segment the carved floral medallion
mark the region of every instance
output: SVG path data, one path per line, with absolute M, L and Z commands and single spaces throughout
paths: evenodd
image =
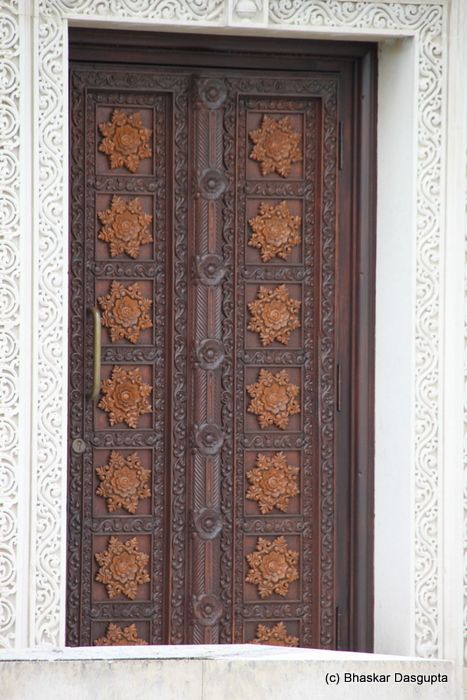
M 250 158 L 259 162 L 262 175 L 276 172 L 283 177 L 287 177 L 290 173 L 292 164 L 302 160 L 301 147 L 301 135 L 292 129 L 290 118 L 287 116 L 277 120 L 264 114 L 260 128 L 249 132 L 249 137 L 255 145 L 250 154 Z
M 285 624 L 282 621 L 273 626 L 269 626 L 261 624 L 258 625 L 255 639 L 250 642 L 252 644 L 258 644 L 275 646 L 294 647 L 298 647 L 299 643 L 299 638 L 288 634 Z
M 151 299 L 143 297 L 138 282 L 126 287 L 118 281 L 112 281 L 109 294 L 98 298 L 99 303 L 103 311 L 102 324 L 109 329 L 112 342 L 116 342 L 121 339 L 127 339 L 134 344 L 138 341 L 141 330 L 152 327 L 152 322 L 148 314 L 152 303 Z
M 270 513 L 274 507 L 282 511 L 287 512 L 290 498 L 296 496 L 299 492 L 297 481 L 299 469 L 288 465 L 285 456 L 281 451 L 269 457 L 264 454 L 257 454 L 256 467 L 246 473 L 247 478 L 251 485 L 246 494 L 246 498 L 257 501 L 262 514 Z
M 143 414 L 152 412 L 152 408 L 147 399 L 152 390 L 151 386 L 142 381 L 140 368 L 135 368 L 127 370 L 122 367 L 114 366 L 112 370 L 112 378 L 102 381 L 101 390 L 105 395 L 100 401 L 98 406 L 109 413 L 109 421 L 111 426 L 125 422 L 131 428 L 137 428 L 139 416 Z
M 147 645 L 148 642 L 138 637 L 137 627 L 134 623 L 123 629 L 114 623 L 109 623 L 107 630 L 106 635 L 95 640 L 94 644 L 97 646 L 132 646 Z
M 265 202 L 261 202 L 258 215 L 249 220 L 253 233 L 248 244 L 259 249 L 262 261 L 266 262 L 277 256 L 283 259 L 287 258 L 293 247 L 301 242 L 301 236 L 299 232 L 302 217 L 292 215 L 285 200 L 276 205 Z
M 98 125 L 100 131 L 104 138 L 99 145 L 99 151 L 104 153 L 108 156 L 110 168 L 114 169 L 124 166 L 134 174 L 137 170 L 141 160 L 153 156 L 149 141 L 153 130 L 144 127 L 140 112 L 129 115 L 119 110 L 115 110 L 112 114 L 110 122 L 103 122 Z
M 142 206 L 138 197 L 127 202 L 117 196 L 113 196 L 110 208 L 98 212 L 99 219 L 103 225 L 98 234 L 99 239 L 109 243 L 111 258 L 126 253 L 133 258 L 138 258 L 140 246 L 153 241 L 153 237 L 148 228 L 152 221 L 152 216 L 143 212 Z
M 288 548 L 285 538 L 281 536 L 272 541 L 261 538 L 257 538 L 256 551 L 246 555 L 250 569 L 246 578 L 246 582 L 256 584 L 261 598 L 266 598 L 274 593 L 284 596 L 288 594 L 289 584 L 298 579 L 299 575 L 297 565 L 299 558 L 299 553 Z
M 301 326 L 298 314 L 301 305 L 300 301 L 290 298 L 285 285 L 281 285 L 272 290 L 262 286 L 256 299 L 247 305 L 252 317 L 249 324 L 248 329 L 259 333 L 262 346 L 268 345 L 275 340 L 287 345 L 292 331 Z
M 150 582 L 150 578 L 146 566 L 150 556 L 140 551 L 136 537 L 124 542 L 115 537 L 110 537 L 109 544 L 104 552 L 96 553 L 95 557 L 100 567 L 95 580 L 105 585 L 108 597 L 113 598 L 121 593 L 132 600 L 136 597 L 139 585 Z
M 119 508 L 123 508 L 130 513 L 136 513 L 140 500 L 150 497 L 151 493 L 148 487 L 150 471 L 142 467 L 137 451 L 125 457 L 117 451 L 112 451 L 107 465 L 96 467 L 96 472 L 101 482 L 96 491 L 97 495 L 105 498 L 108 511 L 113 512 Z
M 300 406 L 296 399 L 300 388 L 290 382 L 287 370 L 282 370 L 274 374 L 261 368 L 257 382 L 246 387 L 249 394 L 252 398 L 247 410 L 257 415 L 260 426 L 264 428 L 274 425 L 282 429 L 287 429 L 290 415 L 300 413 Z

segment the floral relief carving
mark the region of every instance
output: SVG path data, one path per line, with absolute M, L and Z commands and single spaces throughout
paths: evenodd
M 259 209 L 259 215 L 249 220 L 253 233 L 248 244 L 259 249 L 262 261 L 267 262 L 276 256 L 286 260 L 293 247 L 301 242 L 301 236 L 299 232 L 302 217 L 292 215 L 285 200 L 275 206 L 266 202 L 261 202 Z
M 97 495 L 105 498 L 108 511 L 113 512 L 119 508 L 123 508 L 130 513 L 136 513 L 140 500 L 150 497 L 151 493 L 148 487 L 150 470 L 143 468 L 137 452 L 132 453 L 125 458 L 122 454 L 112 450 L 108 464 L 96 468 L 96 472 L 101 482 L 96 491 Z
M 139 197 L 127 202 L 115 195 L 109 209 L 98 212 L 98 217 L 103 225 L 98 234 L 98 238 L 109 243 L 111 258 L 126 253 L 133 258 L 138 258 L 140 246 L 153 241 L 153 237 L 148 228 L 152 221 L 152 216 L 143 212 Z
M 257 501 L 262 514 L 268 514 L 274 507 L 286 513 L 290 499 L 299 493 L 297 479 L 299 468 L 288 465 L 283 452 L 278 452 L 269 457 L 264 454 L 257 454 L 256 467 L 246 473 L 247 478 L 251 485 L 246 494 L 246 498 Z
M 132 600 L 136 597 L 139 585 L 150 582 L 150 578 L 146 568 L 150 556 L 140 551 L 136 537 L 123 542 L 115 537 L 110 537 L 109 544 L 104 552 L 96 553 L 95 557 L 100 567 L 95 580 L 105 585 L 108 597 L 113 598 L 121 593 Z
M 152 412 L 152 408 L 147 399 L 152 390 L 151 386 L 142 381 L 141 372 L 139 368 L 127 370 L 122 367 L 114 366 L 111 379 L 103 380 L 101 390 L 105 395 L 100 401 L 98 406 L 109 413 L 109 421 L 111 426 L 124 422 L 131 428 L 137 428 L 139 416 L 143 414 Z
M 298 312 L 301 305 L 300 301 L 290 298 L 285 285 L 280 285 L 273 290 L 262 286 L 256 299 L 248 304 L 248 308 L 252 316 L 248 329 L 259 333 L 261 342 L 263 346 L 267 345 L 276 340 L 287 346 L 292 331 L 301 326 L 298 317 Z
M 137 171 L 141 160 L 153 156 L 149 141 L 153 130 L 144 127 L 140 112 L 129 115 L 119 110 L 114 110 L 110 122 L 103 122 L 98 125 L 100 131 L 104 138 L 99 145 L 99 150 L 107 155 L 112 169 L 124 166 L 133 173 Z
M 112 342 L 116 342 L 121 339 L 127 339 L 134 344 L 138 341 L 141 330 L 152 327 L 152 322 L 148 314 L 152 302 L 149 298 L 144 298 L 137 282 L 127 287 L 116 281 L 112 281 L 109 294 L 97 298 L 103 311 L 102 324 L 109 329 Z
M 250 569 L 246 578 L 246 582 L 256 584 L 261 598 L 265 598 L 275 593 L 283 596 L 287 595 L 290 583 L 299 579 L 298 567 L 299 553 L 288 548 L 285 538 L 281 536 L 271 542 L 263 538 L 259 538 L 256 545 L 256 551 L 246 555 Z
M 131 624 L 123 629 L 114 623 L 109 623 L 107 630 L 106 635 L 95 640 L 94 644 L 97 646 L 132 646 L 147 645 L 148 642 L 138 637 L 137 629 L 135 624 Z
M 282 370 L 274 374 L 266 369 L 260 369 L 258 381 L 254 384 L 247 385 L 247 390 L 252 399 L 247 410 L 257 416 L 262 429 L 272 425 L 285 430 L 288 426 L 289 417 L 300 412 L 300 406 L 296 399 L 300 389 L 290 382 L 287 370 Z
M 290 118 L 287 116 L 277 120 L 265 115 L 260 128 L 249 132 L 249 137 L 255 145 L 250 154 L 251 159 L 259 162 L 262 175 L 276 172 L 284 178 L 290 174 L 292 164 L 302 160 L 301 147 L 301 135 L 292 129 Z
M 298 647 L 299 643 L 299 638 L 288 634 L 285 624 L 282 621 L 273 626 L 269 626 L 261 624 L 258 625 L 255 639 L 250 642 L 252 644 L 258 644 L 275 646 Z

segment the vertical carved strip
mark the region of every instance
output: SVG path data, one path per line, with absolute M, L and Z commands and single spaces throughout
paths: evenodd
M 20 89 L 27 89 L 20 83 L 20 30 L 19 5 L 17 1 L 1 0 L 0 5 L 1 30 L 0 35 L 0 54 L 2 58 L 0 89 L 0 170 L 2 177 L 0 184 L 0 412 L 0 510 L 2 514 L 0 522 L 0 647 L 9 648 L 27 641 L 21 639 L 21 631 L 17 629 L 18 543 L 19 527 L 20 469 L 27 466 L 20 464 L 20 434 L 19 430 L 20 410 L 19 386 L 21 366 L 20 341 L 20 320 L 25 311 L 20 305 L 20 252 L 26 241 L 23 220 L 20 216 L 20 135 L 24 142 L 25 136 L 20 134 Z M 24 534 L 19 543 L 26 546 L 27 538 Z
M 193 205 L 194 215 L 194 255 L 196 280 L 193 305 L 193 335 L 196 345 L 196 359 L 193 369 L 193 427 L 195 438 L 195 452 L 192 464 L 192 509 L 193 519 L 191 556 L 192 566 L 191 594 L 193 607 L 192 640 L 198 643 L 217 643 L 219 639 L 218 623 L 223 611 L 218 580 L 220 536 L 223 526 L 219 483 L 221 466 L 220 455 L 225 436 L 220 406 L 220 369 L 224 360 L 221 328 L 222 308 L 222 286 L 226 272 L 226 268 L 221 241 L 222 223 L 222 196 L 226 187 L 226 176 L 223 169 L 222 150 L 222 124 L 225 87 L 221 80 L 199 79 L 194 85 L 194 102 L 195 106 L 193 127 L 194 159 L 197 182 Z

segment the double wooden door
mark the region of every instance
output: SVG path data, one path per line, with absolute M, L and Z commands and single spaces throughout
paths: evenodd
M 354 103 L 343 96 L 341 76 L 335 73 L 118 65 L 74 63 L 71 69 L 70 381 L 70 434 L 67 644 L 76 645 L 244 642 L 325 647 L 350 645 L 350 628 L 353 531 L 351 431 L 352 375 L 352 243 L 351 224 L 351 185 L 341 173 L 343 108 Z M 357 115 L 348 114 L 346 128 L 350 135 Z

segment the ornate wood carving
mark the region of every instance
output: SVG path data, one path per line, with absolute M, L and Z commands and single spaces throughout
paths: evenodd
M 134 344 L 138 341 L 141 330 L 152 327 L 152 322 L 148 314 L 153 301 L 143 297 L 138 282 L 126 287 L 121 282 L 113 281 L 110 288 L 110 293 L 97 299 L 103 311 L 102 324 L 109 328 L 112 342 L 116 342 L 121 339 L 127 339 Z
M 137 629 L 135 624 L 132 624 L 122 629 L 121 627 L 111 622 L 108 626 L 106 634 L 104 637 L 97 638 L 94 643 L 97 646 L 132 646 L 147 645 L 148 642 L 138 637 Z
M 122 507 L 130 513 L 136 513 L 139 501 L 152 496 L 149 487 L 150 470 L 142 468 L 138 452 L 131 453 L 126 459 L 121 453 L 112 450 L 108 465 L 95 468 L 101 483 L 97 488 L 96 494 L 106 499 L 107 510 L 113 512 Z
M 285 200 L 276 205 L 264 201 L 260 203 L 258 215 L 248 220 L 254 234 L 249 238 L 249 246 L 259 248 L 262 261 L 267 262 L 276 256 L 286 260 L 293 248 L 301 242 L 300 228 L 301 224 L 301 217 L 292 215 Z
M 285 624 L 282 621 L 273 626 L 269 626 L 261 624 L 258 625 L 257 631 L 255 639 L 250 642 L 252 644 L 258 644 L 275 646 L 298 647 L 299 645 L 299 638 L 288 634 Z
M 127 202 L 120 197 L 113 196 L 110 208 L 98 212 L 99 220 L 104 224 L 103 228 L 99 231 L 98 238 L 109 243 L 110 255 L 114 257 L 126 253 L 133 258 L 139 258 L 140 246 L 153 241 L 153 237 L 149 230 L 149 226 L 152 221 L 152 216 L 143 212 L 140 199 L 135 198 Z
M 124 166 L 134 174 L 137 170 L 141 160 L 153 156 L 149 141 L 153 130 L 144 127 L 140 112 L 129 115 L 119 110 L 114 110 L 110 122 L 103 122 L 98 125 L 100 131 L 104 138 L 99 145 L 99 151 L 108 155 L 110 167 L 114 169 Z
M 106 551 L 96 553 L 95 557 L 100 567 L 95 580 L 105 585 L 108 597 L 113 598 L 121 594 L 132 600 L 136 597 L 139 585 L 150 582 L 150 578 L 146 566 L 150 556 L 139 550 L 137 539 L 133 538 L 124 542 L 115 537 L 110 537 Z
M 293 130 L 288 116 L 278 120 L 264 115 L 260 128 L 249 132 L 249 137 L 255 145 L 250 154 L 250 158 L 259 162 L 262 174 L 266 175 L 275 172 L 285 178 L 290 174 L 292 164 L 302 160 L 301 147 L 301 135 Z
M 299 558 L 299 553 L 289 548 L 284 537 L 280 536 L 271 542 L 263 538 L 259 538 L 256 545 L 256 551 L 246 555 L 248 563 L 251 567 L 246 578 L 246 582 L 256 584 L 261 598 L 268 597 L 275 593 L 285 597 L 289 590 L 289 584 L 299 578 L 297 566 Z
M 288 427 L 290 416 L 300 412 L 300 406 L 296 398 L 299 393 L 299 387 L 290 382 L 287 370 L 282 370 L 274 374 L 266 369 L 260 369 L 258 380 L 255 384 L 247 385 L 246 389 L 252 399 L 247 410 L 257 415 L 260 426 L 264 428 L 274 425 L 284 430 Z
M 294 329 L 301 327 L 298 314 L 302 301 L 290 298 L 285 285 L 280 285 L 273 290 L 261 286 L 256 300 L 247 304 L 252 317 L 248 326 L 249 330 L 258 332 L 263 346 L 268 345 L 276 340 L 288 346 L 290 335 Z
M 246 498 L 257 501 L 262 514 L 269 513 L 275 508 L 287 513 L 290 498 L 296 496 L 299 492 L 297 481 L 297 476 L 299 472 L 299 468 L 288 465 L 284 453 L 275 453 L 270 457 L 261 453 L 257 455 L 255 468 L 245 473 L 251 485 L 246 494 Z
M 113 366 L 111 379 L 102 381 L 102 390 L 104 396 L 99 403 L 99 407 L 109 413 L 109 421 L 112 426 L 116 424 L 125 422 L 130 428 L 137 428 L 139 416 L 152 411 L 152 407 L 147 399 L 152 391 L 152 387 L 142 381 L 140 368 L 127 370 L 119 366 Z

